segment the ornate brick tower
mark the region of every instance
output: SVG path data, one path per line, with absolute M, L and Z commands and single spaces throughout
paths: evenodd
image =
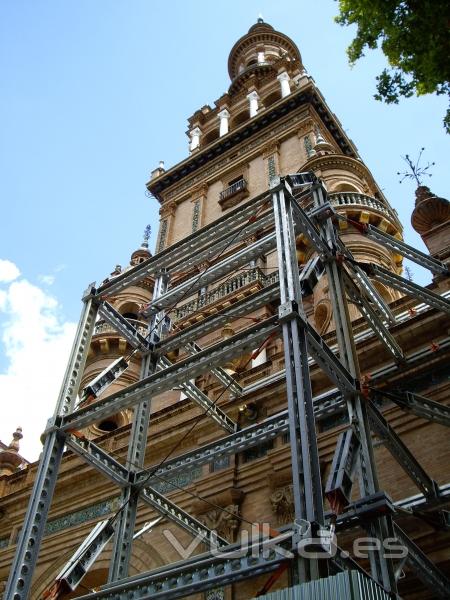
M 228 58 L 229 88 L 212 106 L 206 105 L 189 118 L 189 156 L 166 171 L 162 162 L 153 172 L 147 188 L 160 204 L 160 224 L 154 257 L 145 244 L 133 254 L 128 268 L 120 268 L 86 297 L 79 338 L 71 357 L 74 373 L 88 352 L 80 388 L 92 382 L 118 357 L 125 356 L 130 365 L 99 398 L 83 398 L 81 408 L 60 413 L 46 434 L 44 462 L 0 476 L 0 585 L 5 582 L 14 556 L 16 565 L 6 599 L 21 600 L 26 578 L 32 598 L 81 596 L 95 589 L 95 598 L 191 598 L 197 600 L 245 600 L 304 581 L 320 579 L 327 599 L 337 593 L 332 573 L 345 569 L 370 570 L 373 595 L 414 600 L 447 597 L 447 581 L 436 567 L 449 568 L 448 504 L 450 499 L 448 434 L 450 345 L 445 265 L 420 254 L 440 274 L 426 290 L 405 282 L 390 287 L 375 279 L 376 269 L 398 278 L 409 249 L 399 244 L 403 230 L 397 216 L 304 67 L 299 50 L 291 39 L 260 19 L 234 45 Z M 258 546 L 262 526 L 283 545 L 287 531 L 317 551 L 317 531 L 330 533 L 337 523 L 345 550 L 318 565 L 320 559 L 286 561 L 286 554 L 242 548 L 256 530 Z M 448 203 L 427 194 L 419 198 L 412 219 L 434 257 L 448 259 Z M 20 570 L 32 554 L 41 515 L 38 504 L 32 521 L 23 515 L 34 478 L 40 486 L 40 503 L 48 508 L 47 479 L 56 483 L 53 466 L 59 455 L 62 461 L 33 581 Z M 60 571 L 78 565 L 75 553 L 99 520 L 109 518 L 83 556 L 82 568 L 91 568 L 81 584 L 64 596 L 70 577 L 55 579 Z M 408 556 L 393 567 L 379 546 L 357 556 L 354 539 L 377 542 L 401 539 Z M 339 502 L 322 487 L 337 472 L 347 486 Z M 237 552 L 216 554 L 209 550 L 214 529 L 224 547 L 236 543 Z M 122 317 L 95 321 L 95 310 L 104 315 L 106 301 Z M 150 323 L 150 337 L 133 346 L 145 316 Z M 72 378 L 68 378 L 62 400 L 73 400 Z M 135 328 L 126 339 L 118 333 L 125 320 Z M 357 287 L 357 266 L 364 285 Z
M 148 188 L 161 202 L 161 218 L 157 247 L 160 251 L 211 222 L 244 200 L 261 194 L 276 177 L 302 171 L 312 171 L 326 183 L 331 201 L 339 216 L 346 217 L 339 220 L 341 236 L 356 259 L 381 265 L 394 272 L 402 273 L 402 257 L 361 235 L 360 225 L 371 224 L 402 240 L 402 227 L 396 213 L 389 204 L 336 117 L 330 110 L 313 80 L 304 68 L 299 50 L 292 40 L 260 19 L 233 46 L 228 59 L 228 70 L 231 82 L 228 92 L 215 101 L 214 106 L 205 105 L 189 119 L 190 157 L 167 171 L 158 167 L 153 173 Z M 319 333 L 325 334 L 332 325 L 331 308 L 325 279 L 317 285 L 308 303 Z M 304 235 L 298 235 L 297 242 L 299 264 L 304 264 L 311 256 L 312 250 Z M 276 259 L 273 253 L 259 259 L 258 277 L 275 270 Z M 198 302 L 193 301 L 176 309 L 175 320 L 188 320 Z M 378 290 L 387 302 L 397 299 L 400 294 L 377 283 Z M 351 309 L 353 318 L 358 316 L 356 309 Z M 209 290 L 210 298 L 216 290 Z

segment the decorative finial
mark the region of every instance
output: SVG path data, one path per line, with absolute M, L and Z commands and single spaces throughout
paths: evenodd
M 424 167 L 419 166 L 420 161 L 422 154 L 425 149 L 426 148 L 422 147 L 419 153 L 416 163 L 414 164 L 408 154 L 402 157 L 407 164 L 411 172 L 407 171 L 401 172 L 397 172 L 397 175 L 401 175 L 402 177 L 399 182 L 402 183 L 406 179 L 415 180 L 418 186 L 422 186 L 422 180 L 424 176 L 432 177 L 431 173 L 426 172 L 436 163 L 429 163 Z
M 144 232 L 142 246 L 142 247 L 147 248 L 148 248 L 148 241 L 151 235 L 151 225 L 149 224 L 145 227 Z
M 261 13 L 259 13 L 257 21 L 259 23 L 264 23 L 264 21 L 263 17 Z
M 14 450 L 18 452 L 19 448 L 19 443 L 23 436 L 22 432 L 22 428 L 19 426 L 13 434 L 13 439 L 9 445 L 8 448 Z

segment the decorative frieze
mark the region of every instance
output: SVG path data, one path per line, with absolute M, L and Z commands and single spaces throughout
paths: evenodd
M 115 497 L 107 500 L 84 508 L 59 518 L 48 521 L 45 530 L 45 535 L 48 535 L 56 533 L 64 529 L 78 525 L 85 522 L 99 518 L 112 513 L 118 509 L 120 505 L 120 497 Z

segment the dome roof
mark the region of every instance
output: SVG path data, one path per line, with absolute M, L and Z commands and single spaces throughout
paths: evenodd
M 256 56 L 258 52 L 264 51 L 268 61 L 285 56 L 289 60 L 298 62 L 300 67 L 302 62 L 300 53 L 296 45 L 289 37 L 282 33 L 277 31 L 269 24 L 259 18 L 256 24 L 249 28 L 248 33 L 241 37 L 234 45 L 230 53 L 228 61 L 228 69 L 229 75 L 232 81 L 238 76 L 247 65 L 248 61 L 252 54 Z

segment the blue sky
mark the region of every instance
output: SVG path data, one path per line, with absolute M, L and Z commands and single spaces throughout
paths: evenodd
M 440 124 L 446 107 L 445 98 L 427 97 L 402 101 L 398 106 L 387 106 L 373 100 L 375 77 L 386 64 L 380 52 L 372 52 L 350 69 L 345 52 L 353 32 L 333 22 L 338 6 L 334 0 L 301 1 L 235 0 L 220 5 L 202 0 L 157 2 L 152 0 L 3 0 L 0 7 L 0 195 L 2 206 L 0 249 L 0 394 L 2 414 L 0 438 L 7 443 L 17 425 L 24 427 L 23 454 L 35 459 L 39 449 L 38 434 L 51 414 L 80 307 L 80 296 L 89 282 L 104 279 L 118 263 L 126 264 L 132 251 L 140 244 L 145 226 L 150 222 L 154 232 L 150 243 L 153 248 L 157 230 L 158 206 L 145 195 L 145 181 L 161 159 L 168 168 L 187 156 L 187 118 L 204 104 L 211 104 L 228 88 L 227 57 L 235 41 L 248 30 L 261 13 L 264 19 L 296 41 L 306 66 L 405 225 L 405 240 L 425 249 L 408 224 L 414 200 L 414 186 L 406 181 L 400 186 L 396 172 L 404 168 L 401 156 L 408 153 L 414 156 L 425 145 L 425 160 L 436 162 L 430 184 L 435 193 L 448 196 L 449 141 Z M 412 268 L 418 281 L 426 281 L 416 267 Z

